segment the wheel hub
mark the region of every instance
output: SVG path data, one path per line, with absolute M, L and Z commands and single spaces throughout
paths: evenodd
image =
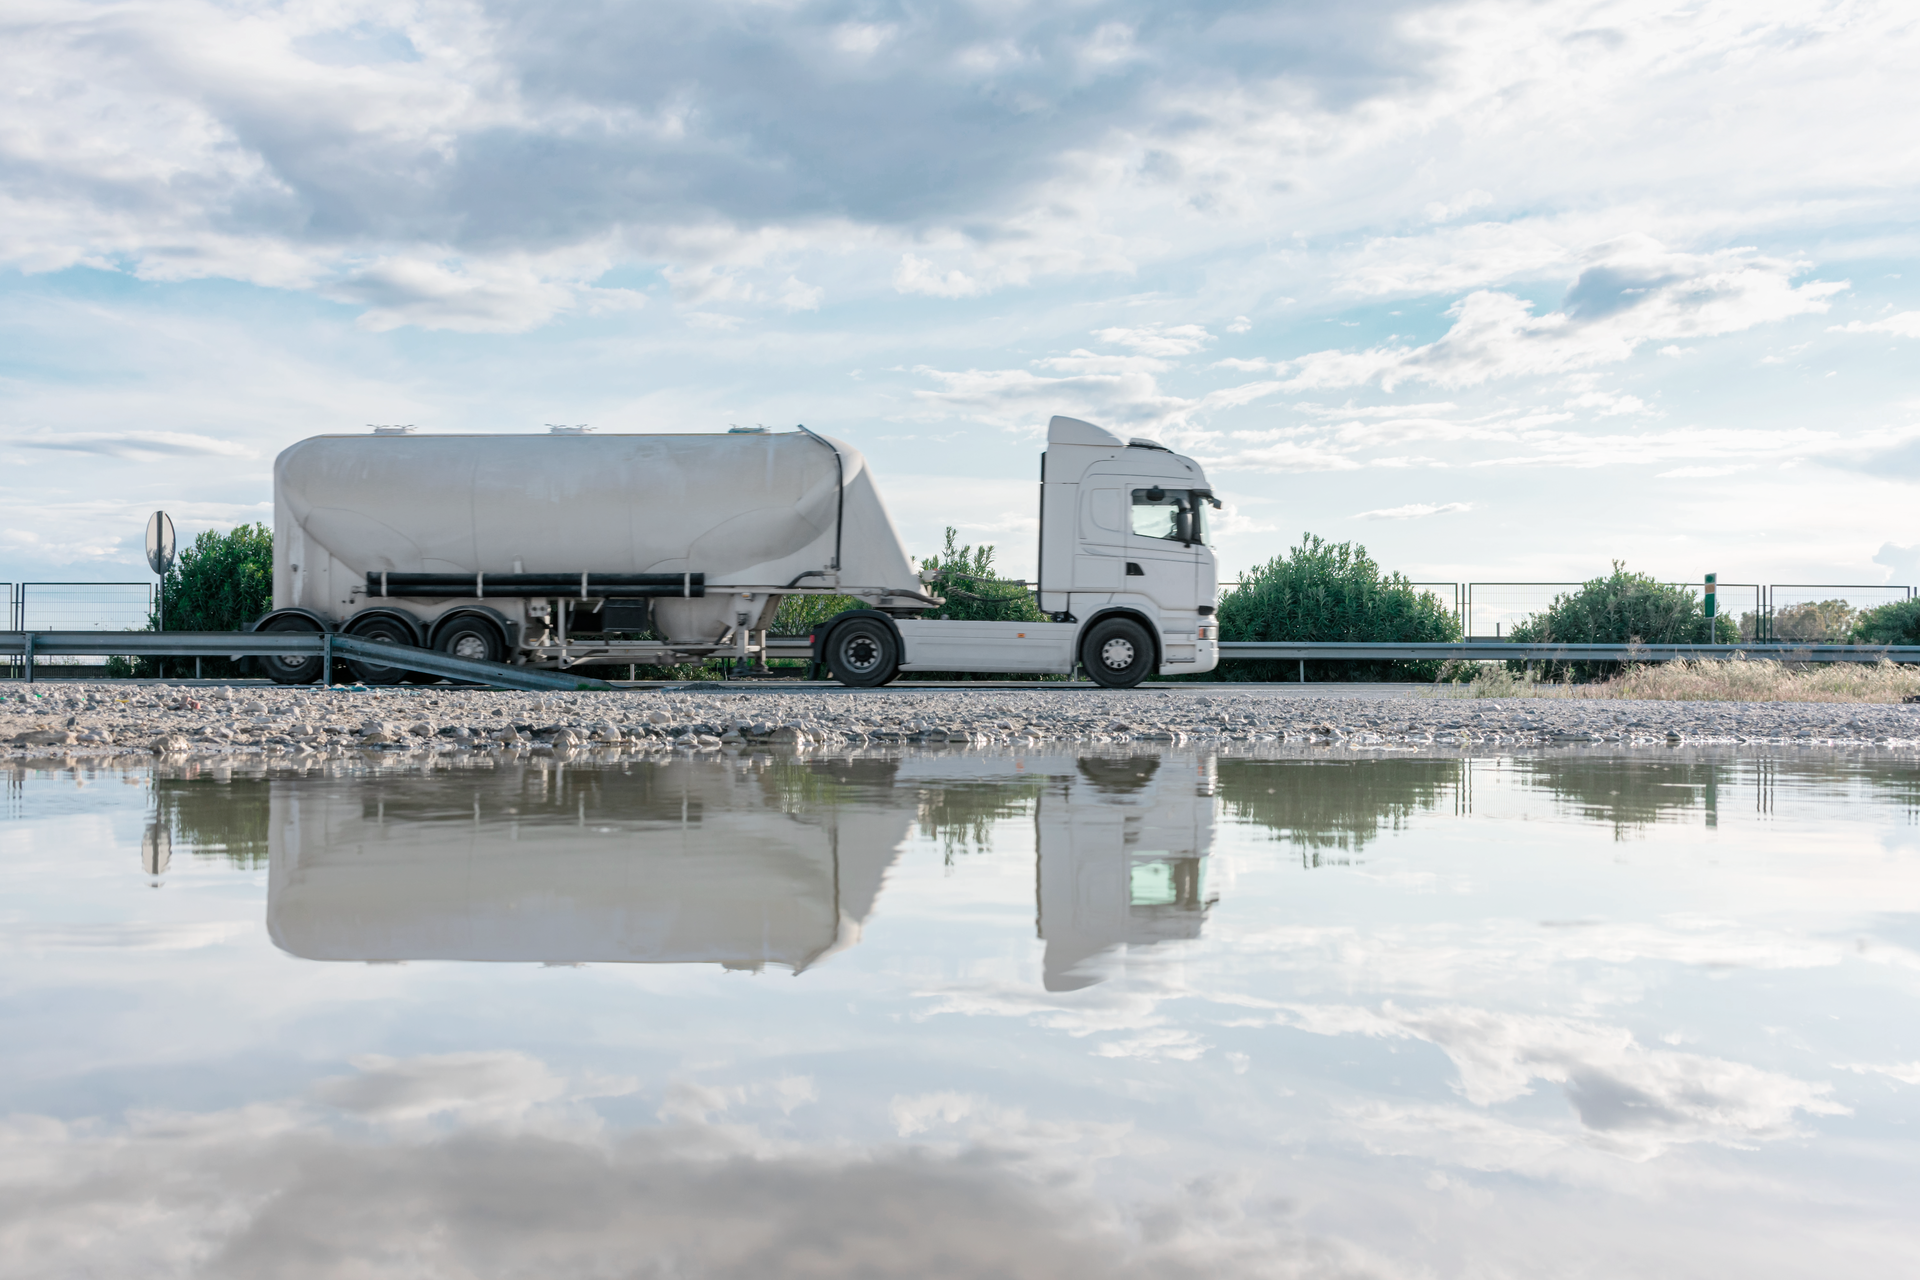
M 1106 667 L 1113 670 L 1124 670 L 1132 665 L 1135 657 L 1135 648 L 1131 642 L 1121 636 L 1107 640 L 1101 650 L 1101 660 Z
M 881 655 L 879 647 L 870 637 L 859 636 L 853 638 L 842 647 L 842 658 L 845 665 L 850 671 L 863 672 L 871 670 L 878 664 Z

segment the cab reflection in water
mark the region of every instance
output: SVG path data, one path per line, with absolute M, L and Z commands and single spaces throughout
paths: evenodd
M 1074 774 L 1040 796 L 1037 815 L 1039 935 L 1046 941 L 1042 979 L 1048 991 L 1070 991 L 1093 984 L 1105 976 L 1099 961 L 1121 948 L 1199 937 L 1207 911 L 1216 899 L 1207 895 L 1205 867 L 1213 832 L 1212 760 L 1145 757 L 1080 759 Z
M 1106 963 L 1128 948 L 1199 936 L 1210 905 L 1205 867 L 1213 829 L 1213 765 L 1210 759 L 1172 756 L 999 759 L 930 755 L 900 759 L 732 762 L 687 760 L 625 768 L 529 765 L 469 773 L 275 780 L 248 789 L 267 809 L 268 931 L 279 948 L 304 959 L 352 961 L 694 962 L 751 970 L 775 963 L 799 973 L 856 942 L 909 835 L 967 832 L 1003 856 L 1030 841 L 1037 860 L 1037 932 L 1044 943 L 1043 982 L 1048 990 L 1070 991 L 1102 980 Z M 176 792 L 195 783 L 162 783 L 161 812 L 182 815 L 191 809 Z M 212 830 L 184 836 L 199 847 L 235 847 Z

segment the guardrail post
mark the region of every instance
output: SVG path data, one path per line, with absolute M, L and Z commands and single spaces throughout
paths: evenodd
M 323 689 L 330 687 L 332 682 L 331 672 L 333 632 L 323 632 L 323 661 L 322 684 Z
M 24 674 L 25 682 L 32 683 L 34 679 L 34 658 L 35 636 L 31 632 L 25 634 L 23 658 Z

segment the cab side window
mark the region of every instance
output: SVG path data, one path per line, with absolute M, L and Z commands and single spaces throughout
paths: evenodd
M 1153 488 L 1132 489 L 1131 530 L 1137 536 L 1189 543 L 1204 541 L 1204 535 L 1197 506 L 1188 491 Z

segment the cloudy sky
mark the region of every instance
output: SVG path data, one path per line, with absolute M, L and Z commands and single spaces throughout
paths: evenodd
M 604 431 L 695 431 L 804 422 L 866 451 L 913 553 L 933 551 L 947 523 L 1031 572 L 1037 442 L 1050 413 L 1077 415 L 1199 456 L 1229 504 L 1217 543 L 1229 573 L 1282 552 L 1304 531 L 1365 542 L 1383 564 L 1422 579 L 1582 578 L 1618 558 L 1667 578 L 1869 583 L 1920 579 L 1912 497 L 1920 474 L 1919 21 L 1899 0 L 1358 3 L 676 2 L 15 0 L 0 23 L 0 579 L 135 579 L 144 514 L 165 506 L 187 533 L 270 517 L 270 460 L 302 436 L 397 422 L 432 431 L 524 431 L 584 422 Z

